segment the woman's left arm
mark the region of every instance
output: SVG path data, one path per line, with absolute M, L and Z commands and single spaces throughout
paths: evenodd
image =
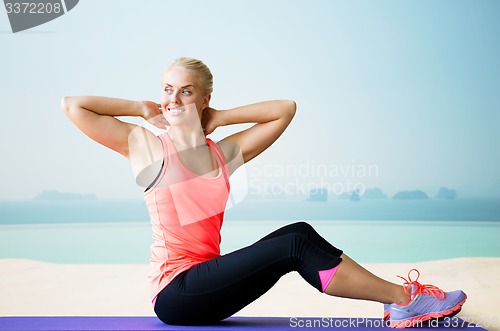
M 205 130 L 205 134 L 211 133 L 218 126 L 245 123 L 257 123 L 249 128 L 231 135 L 221 140 L 223 144 L 227 142 L 238 145 L 245 163 L 249 161 L 261 153 L 274 143 L 287 127 L 295 115 L 296 109 L 296 102 L 289 100 L 276 100 L 274 101 L 266 101 L 239 107 L 227 110 L 217 111 L 211 108 L 204 110 L 213 113 L 205 118 L 213 119 L 202 124 Z

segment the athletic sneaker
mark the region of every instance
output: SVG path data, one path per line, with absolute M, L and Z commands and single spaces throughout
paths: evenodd
M 383 321 L 385 322 L 389 321 L 390 317 L 390 304 L 384 304 L 384 310 Z M 460 313 L 461 308 L 457 310 L 452 312 L 451 313 L 440 317 L 441 318 L 447 317 L 451 317 L 455 316 L 459 311 Z
M 465 293 L 459 290 L 450 292 L 445 292 L 435 286 L 427 284 L 421 284 L 417 281 L 420 275 L 417 269 L 412 269 L 408 274 L 408 280 L 400 276 L 405 282 L 403 285 L 406 293 L 410 295 L 410 301 L 402 306 L 395 303 L 384 305 L 384 320 L 387 315 L 390 322 L 390 327 L 395 328 L 400 328 L 411 327 L 419 325 L 423 322 L 433 319 L 452 316 L 459 312 L 467 297 Z M 417 278 L 413 281 L 410 276 L 413 270 L 417 273 Z
M 384 304 L 384 314 L 383 319 L 384 321 L 388 321 L 390 317 L 390 304 Z

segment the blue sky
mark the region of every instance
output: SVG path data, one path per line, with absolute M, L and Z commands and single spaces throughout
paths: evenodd
M 29 199 L 45 189 L 97 194 L 100 198 L 141 198 L 141 188 L 135 185 L 132 171 L 126 159 L 88 139 L 60 112 L 59 101 L 63 95 L 102 95 L 132 99 L 159 99 L 161 70 L 177 56 L 199 57 L 211 68 L 215 81 L 211 105 L 218 110 L 269 99 L 294 99 L 298 106 L 297 115 L 287 131 L 272 147 L 247 167 L 249 175 L 266 166 L 276 170 L 286 166 L 377 166 L 377 174 L 363 177 L 343 176 L 327 179 L 333 182 L 358 181 L 369 187 L 380 187 L 390 195 L 399 190 L 421 189 L 434 196 L 440 186 L 456 188 L 462 196 L 491 194 L 493 186 L 500 192 L 500 30 L 500 1 L 194 1 L 186 2 L 151 0 L 146 2 L 85 0 L 62 17 L 24 32 L 12 34 L 5 11 L 0 8 L 0 86 L 3 119 L 0 134 L 2 182 L 0 199 Z M 245 126 L 234 126 L 217 129 L 211 137 L 216 140 Z M 268 175 L 267 181 L 290 181 L 296 178 L 290 173 L 276 178 Z M 139 119 L 123 118 L 140 124 Z M 313 181 L 319 178 L 301 178 Z

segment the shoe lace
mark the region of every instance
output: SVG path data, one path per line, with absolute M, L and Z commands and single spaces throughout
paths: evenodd
M 416 269 L 411 269 L 408 273 L 408 279 L 401 276 L 397 276 L 405 281 L 403 286 L 405 293 L 409 295 L 413 299 L 416 295 L 421 294 L 426 295 L 430 295 L 434 296 L 438 300 L 443 300 L 446 296 L 445 292 L 439 288 L 433 285 L 427 284 L 422 284 L 418 282 L 420 276 L 420 272 Z M 411 275 L 412 272 L 416 272 L 417 276 L 415 280 L 412 280 Z M 415 285 L 412 290 L 413 285 Z

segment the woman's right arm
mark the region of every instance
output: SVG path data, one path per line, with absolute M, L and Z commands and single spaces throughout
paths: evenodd
M 67 96 L 62 98 L 61 103 L 62 110 L 77 127 L 90 138 L 99 143 L 119 153 L 128 158 L 130 157 L 129 140 L 130 133 L 139 126 L 121 121 L 114 116 L 141 116 L 156 126 L 163 129 L 165 128 L 166 122 L 162 115 L 160 105 L 150 101 L 134 101 L 115 98 L 95 96 L 83 96 L 69 97 Z

